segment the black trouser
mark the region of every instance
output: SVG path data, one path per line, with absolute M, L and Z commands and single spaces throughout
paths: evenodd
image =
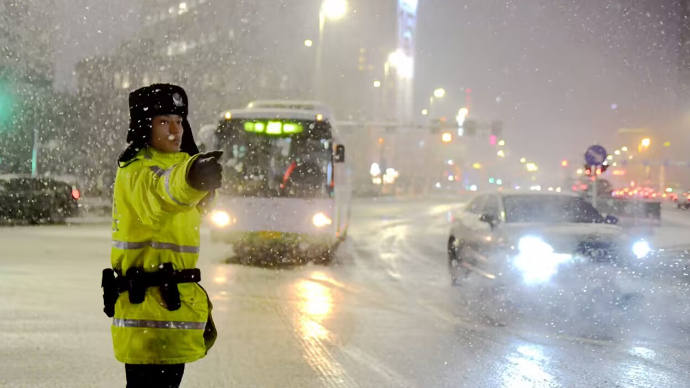
M 185 368 L 185 364 L 164 365 L 152 365 L 144 364 L 140 365 L 130 364 L 125 364 L 127 384 L 127 388 L 179 388 Z

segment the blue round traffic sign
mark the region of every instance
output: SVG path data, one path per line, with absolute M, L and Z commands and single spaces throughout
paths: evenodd
M 585 160 L 588 165 L 593 166 L 599 166 L 604 164 L 608 155 L 606 150 L 602 146 L 598 145 L 593 145 L 588 148 L 585 154 Z

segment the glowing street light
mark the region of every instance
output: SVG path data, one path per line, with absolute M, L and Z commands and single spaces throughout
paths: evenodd
M 304 41 L 304 45 L 307 47 L 312 47 L 313 45 L 313 41 L 309 39 L 308 39 Z
M 616 150 L 615 149 L 614 154 L 619 155 L 621 154 L 621 151 L 620 150 Z
M 649 147 L 651 143 L 651 140 L 648 138 L 646 138 L 642 140 L 641 145 L 644 147 Z
M 347 10 L 347 2 L 344 0 L 325 0 L 322 5 L 321 10 L 326 17 L 333 19 L 337 19 L 342 17 L 346 14 Z
M 435 90 L 433 94 L 434 94 L 434 97 L 438 98 L 442 98 L 445 96 L 446 92 L 443 88 L 439 88 Z
M 331 19 L 334 20 L 343 17 L 347 12 L 347 4 L 346 0 L 324 0 L 320 8 L 319 17 L 319 33 L 316 51 L 314 78 L 314 87 L 317 101 L 321 99 L 322 67 L 323 51 L 324 31 L 327 19 Z M 305 40 L 305 45 L 309 46 Z
M 520 159 L 520 163 L 524 163 L 522 164 L 526 163 L 526 157 L 525 159 L 524 157 Z
M 628 151 L 628 147 L 623 147 L 621 149 L 623 152 L 627 152 Z
M 506 142 L 504 140 L 500 140 L 498 143 L 499 146 L 505 146 L 506 144 Z
M 505 152 L 503 150 L 499 150 L 497 153 L 498 156 L 501 157 L 505 157 Z
M 538 166 L 534 163 L 528 163 L 527 162 L 526 167 L 529 172 L 534 172 L 538 171 Z
M 428 109 L 423 109 L 421 113 L 425 116 L 428 115 Z
M 442 141 L 445 143 L 450 143 L 452 140 L 452 134 L 450 133 L 444 133 L 442 136 Z
M 475 169 L 481 169 L 482 167 L 483 166 L 479 163 L 475 163 L 471 166 Z
M 399 77 L 403 79 L 412 79 L 414 74 L 414 60 L 403 52 L 401 49 L 399 49 L 389 54 L 387 62 L 387 65 L 396 69 L 396 72 Z
M 466 117 L 469 115 L 469 109 L 465 107 L 464 107 L 459 110 L 459 116 Z

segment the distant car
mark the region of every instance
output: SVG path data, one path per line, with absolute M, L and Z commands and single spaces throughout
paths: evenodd
M 593 271 L 605 273 L 597 268 L 643 264 L 651 249 L 646 241 L 627 236 L 617 224 L 618 220 L 611 216 L 604 217 L 585 199 L 568 193 L 506 193 L 483 194 L 476 197 L 454 219 L 447 244 L 448 260 L 453 284 L 460 284 L 465 277 L 477 274 L 487 279 L 525 285 L 557 283 L 564 278 L 584 277 L 586 273 Z
M 62 223 L 66 218 L 76 216 L 78 212 L 78 201 L 81 195 L 77 187 L 70 183 L 58 179 L 43 177 L 35 177 L 16 175 L 0 176 L 0 222 L 27 221 L 31 223 Z
M 690 190 L 685 192 L 684 192 L 677 197 L 676 202 L 678 209 L 689 209 L 690 207 Z

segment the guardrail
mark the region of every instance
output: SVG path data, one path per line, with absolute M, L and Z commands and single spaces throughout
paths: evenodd
M 660 224 L 661 220 L 661 202 L 612 198 L 600 199 L 597 202 L 597 209 L 601 214 L 612 215 L 618 217 L 622 225 L 634 225 L 654 223 Z

